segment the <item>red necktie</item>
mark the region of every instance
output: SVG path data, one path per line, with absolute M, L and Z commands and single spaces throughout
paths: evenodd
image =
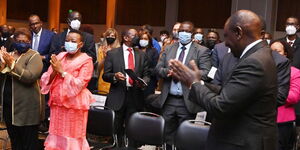
M 135 68 L 134 63 L 134 59 L 132 51 L 132 48 L 128 48 L 127 50 L 129 51 L 128 60 L 128 69 L 134 70 L 134 66 Z M 132 86 L 134 82 L 134 81 L 129 77 L 129 82 Z

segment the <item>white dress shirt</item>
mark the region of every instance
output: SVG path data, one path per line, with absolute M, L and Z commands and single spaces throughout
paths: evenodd
M 36 50 L 37 52 L 39 44 L 40 43 L 38 43 L 37 47 L 34 47 L 36 37 L 37 35 L 38 41 L 39 42 L 40 42 L 41 32 L 42 34 L 42 27 L 41 29 L 37 34 L 33 32 L 32 45 L 32 49 Z
M 292 40 L 289 40 L 286 36 L 287 43 L 288 43 L 292 48 L 296 39 Z M 292 44 L 290 45 L 290 41 Z
M 240 58 L 242 58 L 242 56 L 254 46 L 260 42 L 262 41 L 262 39 L 258 39 L 260 40 L 257 40 L 248 45 L 244 50 L 241 55 Z
M 172 79 L 170 89 L 170 94 L 175 95 L 183 95 L 182 88 L 182 86 L 180 82 L 176 82 L 176 84 Z M 190 44 L 185 45 L 185 54 L 183 60 L 183 62 L 181 63 L 185 64 L 186 58 L 189 52 L 191 45 L 192 42 L 188 43 Z M 177 50 L 176 57 L 175 57 L 178 61 L 179 57 L 179 56 L 182 50 L 183 45 L 179 42 L 179 46 Z
M 129 47 L 124 44 L 122 45 L 123 49 L 123 53 L 124 59 L 125 69 L 128 69 L 128 59 L 129 53 L 128 48 L 131 48 L 132 50 L 134 65 L 135 67 L 135 60 L 134 49 L 131 47 Z M 128 87 L 132 87 L 132 86 L 129 82 L 129 77 L 127 73 L 126 75 L 126 86 Z

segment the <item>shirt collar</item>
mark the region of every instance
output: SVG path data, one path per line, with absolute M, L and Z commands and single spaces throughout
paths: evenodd
M 183 45 L 179 42 L 179 48 L 183 47 L 184 46 L 185 46 L 186 50 L 189 50 L 192 43 L 192 42 L 189 43 L 185 45 Z
M 287 43 L 291 42 L 294 43 L 296 39 L 292 40 L 289 40 L 288 37 L 286 37 L 287 41 Z
M 33 34 L 34 36 L 38 35 L 40 37 L 41 36 L 42 28 L 41 29 L 37 34 L 33 32 Z
M 240 58 L 242 58 L 242 56 L 254 46 L 258 43 L 262 41 L 262 39 L 258 39 L 260 40 L 257 40 L 248 45 L 244 50 L 241 55 Z
M 133 51 L 133 48 L 131 47 L 129 47 L 124 44 L 123 45 L 123 50 L 126 51 L 127 51 L 128 48 L 131 48 Z

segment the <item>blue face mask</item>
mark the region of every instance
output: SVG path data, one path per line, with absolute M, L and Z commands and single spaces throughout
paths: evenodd
M 200 33 L 198 33 L 194 35 L 194 39 L 200 41 L 203 39 L 203 35 Z
M 73 54 L 75 54 L 76 53 L 78 49 L 77 46 L 78 46 L 77 43 L 69 42 L 65 42 L 64 47 L 65 45 L 65 49 L 68 53 Z
M 187 43 L 191 42 L 192 38 L 192 33 L 186 32 L 179 32 L 179 40 L 181 44 L 189 44 Z
M 20 53 L 21 54 L 27 52 L 28 50 L 31 46 L 31 44 L 29 43 L 18 42 L 14 42 L 13 44 L 13 48 L 17 50 L 19 54 Z

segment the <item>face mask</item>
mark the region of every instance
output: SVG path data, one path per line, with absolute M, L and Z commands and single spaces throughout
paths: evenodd
M 173 32 L 173 38 L 178 38 L 179 34 L 178 36 L 178 32 Z
M 72 20 L 70 24 L 71 28 L 75 30 L 79 30 L 81 23 L 80 21 L 76 19 L 77 20 Z
M 288 25 L 286 28 L 286 34 L 288 35 L 292 35 L 296 34 L 297 29 L 296 28 L 296 27 L 292 25 Z
M 198 33 L 194 35 L 194 39 L 200 41 L 202 41 L 203 37 L 203 35 L 199 33 Z
M 136 36 L 132 38 L 132 46 L 134 47 L 139 46 L 139 38 L 140 37 Z
M 2 37 L 4 38 L 8 38 L 10 35 L 10 33 L 8 32 L 5 32 L 1 33 Z
M 269 45 L 271 41 L 271 40 L 268 39 L 266 40 Z
M 192 41 L 191 40 L 192 33 L 186 32 L 179 32 L 179 33 L 178 37 L 181 44 L 187 44 Z
M 108 45 L 110 45 L 114 43 L 115 39 L 115 38 L 108 37 L 107 39 L 106 37 L 106 41 Z
M 27 52 L 28 50 L 31 46 L 31 44 L 29 43 L 18 42 L 14 42 L 13 44 L 13 48 L 17 50 L 19 54 L 20 53 L 21 54 Z
M 69 42 L 65 42 L 65 45 L 64 46 L 66 51 L 71 54 L 75 54 L 76 53 L 78 49 L 77 46 L 78 44 L 77 43 Z
M 160 39 L 161 37 L 161 42 L 163 42 L 166 37 L 167 36 L 161 36 Z
M 149 43 L 149 40 L 140 40 L 139 43 L 141 47 L 147 47 Z
M 207 40 L 206 44 L 207 48 L 209 48 L 211 51 L 213 49 L 216 43 L 216 41 L 214 40 Z

